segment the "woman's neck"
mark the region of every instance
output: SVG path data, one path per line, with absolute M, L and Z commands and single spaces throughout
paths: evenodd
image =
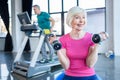
M 84 31 L 79 31 L 77 32 L 73 30 L 70 32 L 70 37 L 74 39 L 80 39 L 84 37 L 85 33 Z

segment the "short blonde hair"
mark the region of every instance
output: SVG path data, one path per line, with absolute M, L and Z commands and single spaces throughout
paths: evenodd
M 70 8 L 67 14 L 66 20 L 66 24 L 71 27 L 71 23 L 73 19 L 74 15 L 81 13 L 84 13 L 85 14 L 85 18 L 87 21 L 87 15 L 86 10 L 83 9 L 78 6 L 77 6 Z

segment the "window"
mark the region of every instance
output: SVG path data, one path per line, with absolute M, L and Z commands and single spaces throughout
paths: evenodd
M 101 8 L 105 7 L 105 0 L 79 0 L 79 6 L 82 8 L 86 9 L 90 9 Z
M 41 12 L 42 11 L 48 12 L 48 0 L 33 0 L 33 5 L 37 5 L 35 4 L 40 5 Z M 34 11 L 32 9 L 32 14 L 34 14 Z
M 50 13 L 57 12 L 61 12 L 62 10 L 62 5 L 60 4 L 62 4 L 61 0 L 49 0 L 50 2 L 49 6 L 50 4 L 49 8 L 50 6 Z
M 62 31 L 61 26 L 61 14 L 51 14 L 52 18 L 54 18 L 55 22 L 54 29 L 52 29 L 56 31 L 56 35 L 62 34 L 61 31 L 62 33 L 61 29 Z
M 66 23 L 66 21 L 65 22 L 65 34 L 67 34 L 70 30 L 71 32 L 71 27 L 69 27 Z M 67 12 L 66 14 L 65 12 L 65 16 L 64 19 L 66 20 Z
M 79 5 L 82 9 L 83 8 L 87 10 L 87 23 L 86 30 L 92 32 L 93 33 L 97 33 L 103 31 L 105 31 L 105 0 L 79 0 Z
M 70 1 L 66 0 L 33 0 L 33 5 L 35 4 L 39 4 L 41 6 L 41 10 L 42 9 L 50 14 L 55 20 L 56 21 L 54 29 L 58 32 L 55 33 L 58 35 L 62 35 L 68 33 L 71 29 L 71 28 L 67 26 L 66 21 L 66 14 L 69 9 L 74 6 L 80 6 L 82 8 L 86 9 L 87 11 L 88 20 L 86 21 L 88 22 L 86 28 L 85 27 L 86 31 L 91 31 L 89 32 L 96 33 L 101 31 L 105 31 L 105 0 L 68 0 Z M 35 18 L 34 12 L 33 15 Z M 98 28 L 97 29 L 97 30 L 94 29 Z
M 64 7 L 63 5 L 64 9 L 64 11 L 68 11 L 72 6 L 77 6 L 77 0 L 68 0 L 70 1 L 66 0 L 63 0 Z

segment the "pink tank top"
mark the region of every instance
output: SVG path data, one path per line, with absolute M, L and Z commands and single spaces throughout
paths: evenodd
M 94 45 L 94 44 L 91 39 L 92 35 L 91 33 L 86 32 L 85 36 L 81 39 L 77 40 L 71 38 L 69 34 L 69 33 L 65 35 L 64 35 L 59 39 L 62 45 L 63 46 L 61 47 L 66 49 L 66 53 L 70 61 L 70 65 L 69 69 L 65 71 L 65 74 L 71 76 L 80 76 L 78 77 L 86 76 L 90 76 L 95 74 L 94 68 L 89 68 L 86 64 L 86 58 L 88 54 L 89 48 L 89 47 Z

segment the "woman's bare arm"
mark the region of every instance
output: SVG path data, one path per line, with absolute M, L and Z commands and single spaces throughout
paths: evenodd
M 91 68 L 92 67 L 94 66 L 98 59 L 98 50 L 99 44 L 95 44 L 95 45 L 90 47 L 89 49 L 89 53 L 87 57 L 86 62 L 87 66 Z
M 63 68 L 66 70 L 69 68 L 70 62 L 66 54 L 66 50 L 65 49 L 61 49 L 57 51 L 58 58 Z

